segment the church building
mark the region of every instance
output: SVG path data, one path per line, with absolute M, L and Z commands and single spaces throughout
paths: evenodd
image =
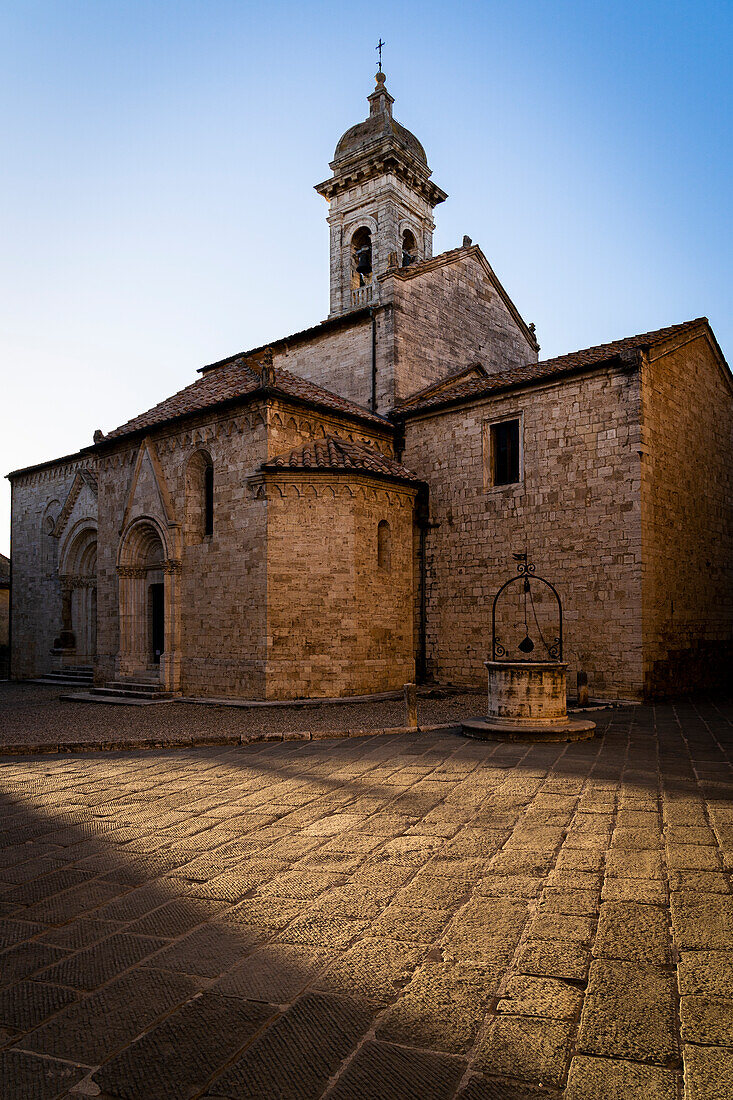
M 561 595 L 569 683 L 584 672 L 592 697 L 635 700 L 712 685 L 731 667 L 733 610 L 731 483 L 733 479 L 733 386 L 730 372 L 706 317 L 541 361 L 534 326 L 525 322 L 479 246 L 466 237 L 458 248 L 433 256 L 434 210 L 448 196 L 434 181 L 421 141 L 393 118 L 393 101 L 380 71 L 365 120 L 347 130 L 336 146 L 330 177 L 315 187 L 327 202 L 330 240 L 330 312 L 320 324 L 201 368 L 195 382 L 69 456 L 12 473 L 11 676 L 36 679 L 53 669 L 91 669 L 97 691 L 141 683 L 158 692 L 218 698 L 281 699 L 362 695 L 397 689 L 409 681 L 485 687 L 493 596 L 524 554 Z M 529 605 L 521 592 L 499 625 L 504 648 L 532 636 L 539 660 L 554 638 L 548 607 Z

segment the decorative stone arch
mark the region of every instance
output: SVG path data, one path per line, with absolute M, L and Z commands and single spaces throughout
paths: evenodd
M 351 291 L 362 288 L 363 282 L 355 277 L 355 250 L 359 242 L 354 240 L 359 234 L 368 233 L 371 252 L 371 269 L 372 273 L 366 281 L 367 286 L 374 283 L 374 273 L 378 270 L 381 259 L 379 244 L 378 224 L 375 218 L 365 214 L 361 214 L 344 230 L 344 246 L 342 250 L 342 260 L 343 268 L 342 272 L 343 284 L 347 294 Z
M 97 522 L 89 517 L 79 520 L 63 535 L 59 550 L 59 577 L 62 600 L 62 631 L 57 648 L 65 649 L 64 664 L 93 665 L 96 656 L 97 622 Z
M 118 549 L 117 570 L 119 585 L 119 619 L 120 637 L 117 669 L 119 678 L 158 678 L 162 687 L 170 691 L 178 691 L 180 683 L 181 588 L 181 562 L 174 557 L 168 531 L 153 516 L 143 515 L 132 520 L 123 532 Z
M 350 251 L 351 246 L 354 235 L 363 228 L 369 229 L 372 239 L 373 246 L 377 237 L 378 231 L 378 221 L 373 217 L 366 214 L 360 214 L 357 218 L 346 227 L 344 231 L 344 240 L 347 246 L 346 251 Z

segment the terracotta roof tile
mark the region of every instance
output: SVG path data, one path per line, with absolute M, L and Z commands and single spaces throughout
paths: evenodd
M 511 386 L 529 384 L 596 365 L 652 345 L 660 343 L 669 338 L 708 323 L 704 317 L 676 325 L 578 351 L 548 360 L 530 364 L 491 374 L 485 378 L 464 380 L 434 393 L 434 385 L 411 396 L 397 406 L 393 414 L 398 418 L 431 408 L 474 399 Z
M 259 364 L 241 357 L 207 373 L 190 385 L 107 434 L 101 442 L 157 427 L 177 418 L 203 411 L 220 403 L 250 396 L 262 388 Z M 274 385 L 269 388 L 284 398 L 291 397 L 337 413 L 341 413 L 387 427 L 389 423 L 385 419 L 282 368 L 276 367 Z
M 416 483 L 421 480 L 414 473 L 399 463 L 366 444 L 353 442 L 336 436 L 326 436 L 272 458 L 262 465 L 263 471 L 304 470 L 352 471 Z

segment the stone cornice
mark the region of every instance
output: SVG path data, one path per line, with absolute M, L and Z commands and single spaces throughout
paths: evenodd
M 35 465 L 15 470 L 5 475 L 8 480 L 22 484 L 33 485 L 57 478 L 68 476 L 78 470 L 85 469 L 95 470 L 96 466 L 96 457 L 92 452 L 92 446 L 70 455 L 64 456 Z
M 411 507 L 415 498 L 424 487 L 424 483 L 401 481 L 396 479 L 346 470 L 342 471 L 310 469 L 306 470 L 285 469 L 276 471 L 262 471 L 247 479 L 247 484 L 255 499 L 272 499 L 273 493 L 280 498 L 287 496 L 302 497 L 310 493 L 316 497 L 321 497 L 329 493 L 334 496 L 368 499 L 373 499 L 378 494 L 392 499 L 394 503 L 408 502 Z
M 371 153 L 368 159 L 354 157 L 349 161 L 331 164 L 335 176 L 316 185 L 314 189 L 329 201 L 337 195 L 349 190 L 362 183 L 380 176 L 393 174 L 421 195 L 433 207 L 444 201 L 449 195 L 429 179 L 430 173 L 413 158 L 409 158 L 400 150 L 388 146 Z

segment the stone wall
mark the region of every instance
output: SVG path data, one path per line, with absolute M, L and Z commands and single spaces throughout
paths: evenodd
M 408 395 L 470 364 L 480 362 L 490 373 L 537 361 L 537 352 L 488 273 L 478 248 L 455 251 L 448 260 L 436 256 L 433 266 L 411 276 L 409 269 L 378 279 L 380 304 L 373 307 L 374 334 L 369 316 L 343 328 L 275 351 L 275 363 L 370 410 L 372 403 L 372 364 L 376 365 L 376 411 L 384 416 Z
M 435 525 L 427 534 L 427 654 L 429 671 L 440 681 L 486 687 L 485 661 L 491 645 L 491 602 L 501 583 L 517 571 L 511 554 L 527 550 L 538 572 L 558 586 L 565 613 L 565 658 L 569 663 L 568 683 L 573 689 L 579 668 L 587 672 L 592 696 L 638 698 L 642 692 L 640 471 L 638 429 L 640 395 L 639 374 L 603 370 L 406 421 L 403 462 L 430 484 L 430 516 Z M 486 444 L 489 422 L 515 416 L 522 419 L 524 479 L 516 486 L 493 487 L 488 484 Z M 522 607 L 517 604 L 515 632 L 520 639 Z
M 475 249 L 466 251 L 446 264 L 436 257 L 435 266 L 413 277 L 394 276 L 385 281 L 385 295 L 390 283 L 395 316 L 394 361 L 395 397 L 397 401 L 463 367 L 479 362 L 491 373 L 536 361 L 537 354 L 489 277 Z
M 388 457 L 394 458 L 394 427 L 388 423 L 382 425 L 346 419 L 335 413 L 331 415 L 292 406 L 285 401 L 270 400 L 267 421 L 267 458 L 271 459 L 316 438 L 332 435 L 356 442 L 366 443 L 375 447 Z
M 283 350 L 279 347 L 275 349 L 274 362 L 276 367 L 282 367 L 365 408 L 370 407 L 372 380 L 372 320 L 367 316 L 351 325 L 310 338 L 307 342 L 296 343 Z
M 248 484 L 264 461 L 316 437 L 331 434 L 378 444 L 385 453 L 392 455 L 391 428 L 381 430 L 326 414 L 322 415 L 274 400 L 264 405 L 216 417 L 202 415 L 182 429 L 162 428 L 149 436 L 171 508 L 170 522 L 162 513 L 152 478 L 133 487 L 133 472 L 140 444 L 123 442 L 101 463 L 100 484 L 98 680 L 113 679 L 120 642 L 116 565 L 122 528 L 137 516 L 151 515 L 180 539 L 180 688 L 186 695 L 264 697 L 267 647 L 267 500 L 253 493 Z M 214 529 L 210 537 L 202 534 L 201 503 L 189 498 L 201 479 L 186 475 L 192 461 L 199 462 L 203 452 L 212 461 L 214 486 Z
M 246 481 L 266 455 L 265 416 L 254 409 L 218 417 L 200 418 L 180 430 L 161 429 L 150 437 L 171 504 L 172 524 L 161 512 L 151 485 L 134 491 L 127 521 L 151 514 L 180 546 L 180 687 L 186 693 L 201 695 L 262 695 L 264 691 L 264 602 L 265 584 L 264 539 L 264 508 L 247 493 Z M 139 446 L 121 441 L 120 448 L 100 462 L 99 497 L 98 608 L 98 679 L 113 679 L 120 645 L 119 596 L 116 563 L 131 490 L 132 470 Z M 186 496 L 188 464 L 202 451 L 212 460 L 214 484 L 214 525 L 212 534 L 204 537 L 200 527 L 188 522 L 197 505 Z
M 10 674 L 10 655 L 9 642 L 10 610 L 10 587 L 0 587 L 0 680 L 8 679 Z
M 94 459 L 87 456 L 74 456 L 15 476 L 12 481 L 11 537 L 13 570 L 11 675 L 18 680 L 42 675 L 52 668 L 51 648 L 62 626 L 62 602 L 58 571 L 59 541 L 50 534 L 66 500 L 78 470 L 94 468 Z
M 9 645 L 9 630 L 10 610 L 9 606 L 10 598 L 10 591 L 9 586 L 0 586 L 0 649 Z
M 268 664 L 267 695 L 271 698 L 322 697 L 372 693 L 397 688 L 414 679 L 412 546 L 414 491 L 386 484 L 376 485 L 368 478 L 269 475 L 258 491 L 267 496 L 268 524 Z M 389 569 L 378 565 L 378 526 L 381 520 L 390 523 L 391 546 Z
M 690 342 L 653 349 L 654 358 L 643 366 L 643 430 L 642 533 L 644 557 L 643 617 L 644 627 L 644 676 L 647 695 L 654 696 L 728 684 L 733 650 L 733 404 L 730 379 L 706 335 L 696 335 Z

